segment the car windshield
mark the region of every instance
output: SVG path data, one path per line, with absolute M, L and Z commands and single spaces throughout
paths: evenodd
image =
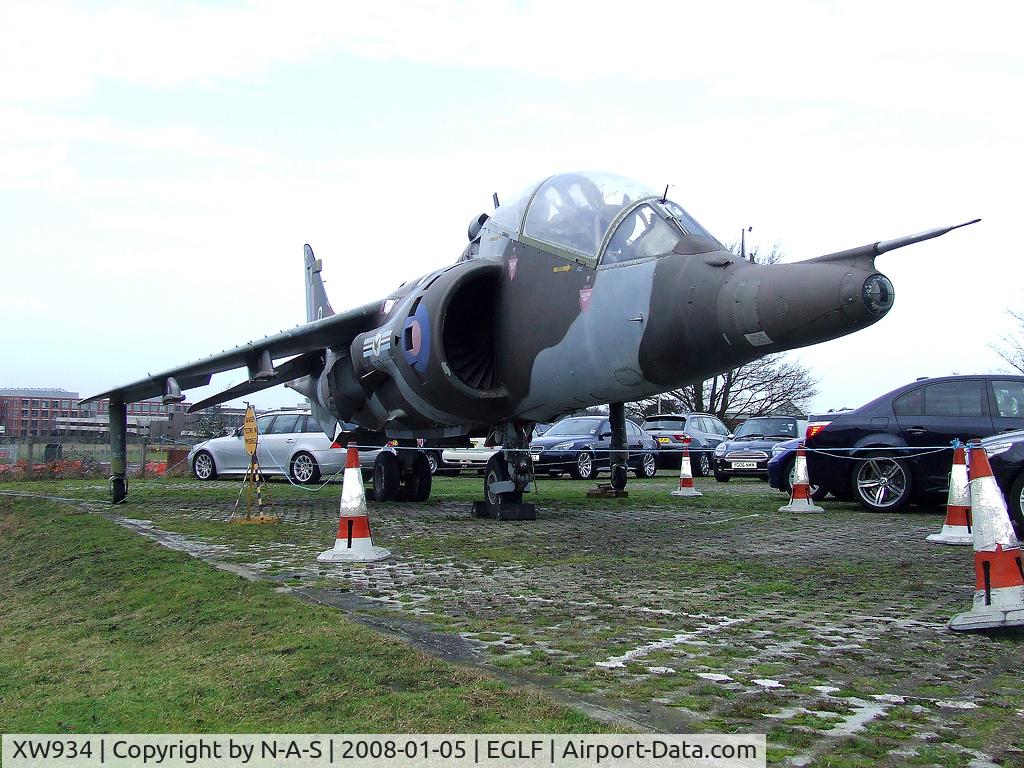
M 643 424 L 643 429 L 662 429 L 667 430 L 684 428 L 686 421 L 685 417 L 661 417 L 647 420 Z
M 768 437 L 783 437 L 792 438 L 797 436 L 795 420 L 791 418 L 776 418 L 767 417 L 763 418 L 752 418 L 743 423 L 737 430 L 734 437 L 738 439 L 743 438 Z
M 544 433 L 544 437 L 591 435 L 596 434 L 602 423 L 603 419 L 599 417 L 593 418 L 578 418 L 566 419 L 556 424 Z

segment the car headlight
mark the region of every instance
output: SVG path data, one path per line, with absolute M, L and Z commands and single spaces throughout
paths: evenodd
M 777 457 L 778 455 L 788 450 L 780 444 L 776 444 L 772 449 L 772 454 L 771 454 L 773 458 Z
M 997 442 L 985 446 L 986 453 L 989 458 L 1006 452 L 1013 446 L 1013 442 Z
M 714 454 L 719 457 L 724 455 L 727 449 L 725 443 L 720 443 L 715 449 Z
M 554 451 L 572 449 L 575 445 L 575 441 L 569 441 L 554 445 L 549 449 Z

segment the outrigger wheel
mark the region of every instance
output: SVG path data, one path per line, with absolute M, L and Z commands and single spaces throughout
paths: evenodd
M 613 465 L 611 472 L 611 485 L 616 490 L 624 490 L 627 484 L 628 474 L 628 465 L 622 463 Z

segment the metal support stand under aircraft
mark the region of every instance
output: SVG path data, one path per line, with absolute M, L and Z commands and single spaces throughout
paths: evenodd
M 111 445 L 111 474 L 110 481 L 111 502 L 116 505 L 125 501 L 127 494 L 127 411 L 125 400 L 111 397 L 109 404 L 109 426 Z
M 504 422 L 495 429 L 495 435 L 500 441 L 502 449 L 491 456 L 486 465 L 484 481 L 484 502 L 474 502 L 474 514 L 478 517 L 487 517 L 499 520 L 536 520 L 536 505 L 522 502 L 523 493 L 532 489 L 534 478 L 533 464 L 529 453 L 529 441 L 533 426 L 530 422 Z
M 626 435 L 624 402 L 609 404 L 609 422 L 611 430 L 609 457 L 611 481 L 607 484 L 601 482 L 587 491 L 587 496 L 593 498 L 619 498 L 629 496 L 625 490 L 628 474 L 628 444 Z

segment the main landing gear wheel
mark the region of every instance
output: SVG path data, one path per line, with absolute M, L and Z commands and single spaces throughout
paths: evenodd
M 409 468 L 404 474 L 402 481 L 402 494 L 408 501 L 419 502 L 426 501 L 430 495 L 432 484 L 432 472 L 429 458 L 430 454 L 425 454 L 417 451 L 413 456 Z
M 388 502 L 398 500 L 401 484 L 401 467 L 395 454 L 389 451 L 382 450 L 376 458 L 374 464 L 373 479 L 374 497 L 377 502 Z
M 523 490 L 531 478 L 520 473 L 520 477 L 514 478 L 510 475 L 509 462 L 503 451 L 499 451 L 489 458 L 484 473 L 484 501 L 475 503 L 474 507 L 476 516 L 500 520 L 536 520 L 536 507 L 530 503 L 523 503 Z
M 622 490 L 626 487 L 628 475 L 628 466 L 625 464 L 614 464 L 611 469 L 611 485 L 616 490 Z
M 522 502 L 522 491 L 497 492 L 491 489 L 494 484 L 511 480 L 508 470 L 508 464 L 501 451 L 490 457 L 485 468 L 484 485 L 485 502 L 489 511 L 497 511 L 504 504 L 513 503 L 517 504 Z

